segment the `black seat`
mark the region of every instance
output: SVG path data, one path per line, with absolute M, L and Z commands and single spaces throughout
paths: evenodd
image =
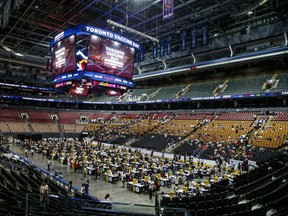
M 196 216 L 202 216 L 206 215 L 206 209 L 197 209 Z
M 204 201 L 202 202 L 198 202 L 197 205 L 197 209 L 205 209 L 206 207 L 206 202 Z
M 195 210 L 196 208 L 196 203 L 195 202 L 191 202 L 187 205 L 187 209 L 190 210 Z
M 209 216 L 214 216 L 215 214 L 214 208 L 208 208 L 206 212 L 206 215 Z
M 215 207 L 214 200 L 208 200 L 210 201 L 206 201 L 206 208 L 214 208 Z
M 222 214 L 226 215 L 224 214 L 230 214 L 230 206 L 224 206 L 222 212 Z
M 222 215 L 222 207 L 216 207 L 215 210 L 215 215 Z

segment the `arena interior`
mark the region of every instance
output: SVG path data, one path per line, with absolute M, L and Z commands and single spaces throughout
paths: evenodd
M 0 215 L 34 215 L 71 215 L 176 216 L 253 215 L 288 215 L 288 54 L 288 1 L 284 0 L 84 0 L 0 0 L 0 162 Z

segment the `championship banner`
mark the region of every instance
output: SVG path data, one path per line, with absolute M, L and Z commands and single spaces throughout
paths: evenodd
M 160 39 L 160 43 L 159 56 L 162 57 L 165 55 L 165 42 L 164 37 L 161 37 Z
M 167 55 L 173 54 L 172 53 L 172 37 L 170 34 L 167 38 Z
M 157 58 L 158 56 L 158 46 L 157 42 L 153 42 L 152 49 L 152 56 L 153 58 Z
M 202 29 L 201 33 L 202 31 L 202 46 L 208 45 L 208 24 L 205 24 L 203 25 L 201 31 Z
M 180 36 L 180 45 L 181 51 L 183 51 L 187 49 L 187 41 L 186 32 L 182 32 Z
M 167 20 L 173 18 L 174 14 L 174 0 L 163 0 L 163 20 Z
M 193 27 L 191 31 L 191 48 L 197 48 L 197 27 Z

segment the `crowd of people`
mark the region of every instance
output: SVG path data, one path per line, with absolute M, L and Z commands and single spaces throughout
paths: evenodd
M 25 149 L 24 152 L 33 149 L 35 152 L 42 153 L 43 157 L 47 157 L 48 165 L 48 171 L 50 171 L 51 160 L 57 160 L 72 167 L 74 171 L 81 170 L 84 179 L 86 179 L 89 170 L 90 174 L 94 174 L 96 178 L 105 174 L 109 170 L 114 174 L 119 176 L 122 183 L 122 187 L 128 186 L 127 182 L 133 182 L 133 179 L 137 179 L 139 183 L 143 184 L 146 192 L 151 196 L 151 191 L 154 192 L 167 185 L 173 185 L 175 192 L 181 190 L 180 187 L 185 187 L 189 188 L 189 183 L 191 186 L 191 190 L 187 190 L 195 194 L 206 192 L 209 187 L 203 183 L 206 181 L 214 181 L 216 176 L 218 181 L 224 179 L 224 175 L 233 176 L 239 168 L 229 164 L 225 157 L 219 157 L 214 164 L 206 164 L 206 161 L 189 156 L 183 158 L 179 155 L 174 155 L 174 158 L 164 158 L 154 155 L 152 150 L 151 154 L 141 152 L 141 149 L 135 149 L 111 145 L 105 145 L 98 142 L 92 143 L 85 141 L 80 141 L 72 139 L 49 139 L 36 141 L 27 140 L 20 143 Z M 80 193 L 89 194 L 89 179 L 81 185 Z M 57 178 L 63 178 L 62 174 L 55 171 L 54 176 Z M 161 184 L 162 180 L 167 180 L 168 184 Z M 196 187 L 197 182 L 200 186 Z

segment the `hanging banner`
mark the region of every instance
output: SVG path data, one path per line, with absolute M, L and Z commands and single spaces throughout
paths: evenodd
M 152 49 L 152 56 L 153 58 L 157 58 L 158 56 L 158 46 L 157 42 L 153 42 Z
M 145 50 L 144 52 L 145 48 L 145 46 L 143 43 L 142 48 L 142 50 L 140 52 L 140 58 L 139 56 L 140 60 L 139 58 L 140 62 L 143 62 L 145 59 Z
M 162 57 L 165 55 L 165 41 L 163 36 L 162 38 L 161 36 L 160 41 L 159 56 Z
M 180 45 L 181 51 L 183 51 L 187 49 L 187 41 L 186 32 L 182 32 L 180 36 Z
M 140 51 L 137 51 L 134 56 L 134 62 L 136 63 L 140 62 L 139 57 L 139 55 Z
M 163 0 L 163 20 L 167 20 L 173 18 L 174 14 L 174 0 Z
M 166 52 L 167 50 L 167 55 L 173 54 L 172 53 L 172 37 L 170 34 L 167 38 L 167 48 Z
M 191 31 L 191 48 L 197 48 L 197 27 L 193 27 Z
M 205 24 L 203 25 L 201 31 L 202 29 L 201 33 L 202 31 L 202 46 L 208 45 L 208 33 L 209 29 L 208 28 L 208 24 Z

